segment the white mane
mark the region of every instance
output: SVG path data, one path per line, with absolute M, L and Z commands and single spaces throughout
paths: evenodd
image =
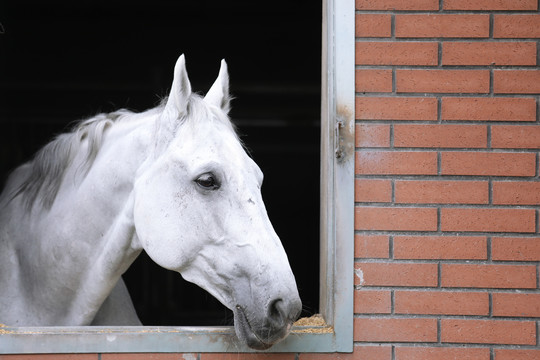
M 100 114 L 94 117 L 80 121 L 73 128 L 71 132 L 59 135 L 37 152 L 31 161 L 26 165 L 31 168 L 24 179 L 19 179 L 20 184 L 11 198 L 22 195 L 29 209 L 33 206 L 38 197 L 43 207 L 50 208 L 56 196 L 66 169 L 70 166 L 75 155 L 81 148 L 83 141 L 87 140 L 88 144 L 85 160 L 81 167 L 82 171 L 87 172 L 92 165 L 101 146 L 106 130 L 115 124 L 118 120 L 126 118 L 133 114 L 125 109 L 106 114 Z

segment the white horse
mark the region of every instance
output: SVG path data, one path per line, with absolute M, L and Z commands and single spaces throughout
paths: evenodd
M 32 161 L 17 168 L 10 177 L 0 199 L 0 322 L 13 326 L 94 325 L 135 325 L 140 324 L 121 276 L 143 249 L 159 266 L 179 272 L 185 279 L 202 287 L 233 311 L 236 334 L 240 340 L 255 349 L 265 349 L 286 337 L 301 308 L 297 287 L 283 247 L 268 218 L 260 191 L 263 176 L 260 169 L 245 152 L 227 115 L 230 101 L 226 62 L 222 61 L 218 78 L 204 98 L 191 92 L 183 54 L 176 63 L 171 91 L 165 104 L 139 114 L 124 111 L 98 116 L 80 123 L 72 133 L 61 135 L 42 149 Z

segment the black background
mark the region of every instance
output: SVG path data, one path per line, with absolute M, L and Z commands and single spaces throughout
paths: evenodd
M 68 130 L 73 121 L 122 108 L 138 111 L 153 107 L 167 94 L 171 83 L 174 64 L 180 54 L 185 53 L 188 72 L 194 91 L 205 93 L 216 78 L 222 57 L 228 61 L 232 93 L 235 98 L 230 114 L 252 155 L 265 174 L 263 193 L 269 215 L 287 251 L 305 308 L 304 316 L 318 311 L 319 207 L 319 177 L 321 2 L 312 0 L 263 2 L 257 1 L 62 1 L 3 1 L 0 5 L 0 182 L 16 166 L 27 160 L 56 134 Z M 182 280 L 178 274 L 161 269 L 143 254 L 124 275 L 141 320 L 147 325 L 220 325 L 230 323 L 232 314 L 203 290 Z

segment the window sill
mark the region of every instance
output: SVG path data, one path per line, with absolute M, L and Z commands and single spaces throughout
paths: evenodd
M 194 352 L 256 352 L 238 342 L 233 327 L 116 327 L 24 327 L 16 328 L 4 327 L 0 328 L 0 354 L 51 353 L 103 353 L 130 352 L 179 352 L 183 353 Z M 265 352 L 327 352 L 336 351 L 336 337 L 334 331 L 326 327 L 293 327 L 289 336 L 281 342 L 270 348 Z

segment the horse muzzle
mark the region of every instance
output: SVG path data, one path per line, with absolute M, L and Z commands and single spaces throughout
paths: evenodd
M 270 302 L 262 316 L 258 316 L 241 305 L 237 305 L 233 311 L 235 322 L 235 330 L 239 339 L 244 342 L 251 348 L 258 350 L 265 350 L 286 337 L 289 333 L 293 322 L 299 317 L 301 310 L 301 303 L 299 299 L 289 300 L 277 299 Z

